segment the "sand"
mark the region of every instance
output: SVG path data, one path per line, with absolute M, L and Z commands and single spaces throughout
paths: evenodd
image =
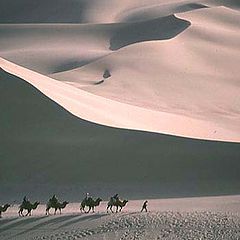
M 102 202 L 96 210 L 96 213 L 82 214 L 79 213 L 79 203 L 73 203 L 68 205 L 61 215 L 44 216 L 45 205 L 41 205 L 33 212 L 33 216 L 20 218 L 16 217 L 17 205 L 13 207 L 5 214 L 4 219 L 0 220 L 0 227 L 1 239 L 106 239 L 205 239 L 237 239 L 239 236 L 240 223 L 239 215 L 240 211 L 239 204 L 239 196 L 216 197 L 194 198 L 151 200 L 149 202 L 149 213 L 138 213 L 141 207 L 142 201 L 130 201 L 124 209 L 122 213 L 106 213 L 105 208 L 107 202 Z
M 70 21 L 67 17 L 54 15 L 58 20 L 49 20 L 47 25 L 43 20 L 36 21 L 28 14 L 23 15 L 16 21 L 12 19 L 11 24 L 3 19 L 0 28 L 1 35 L 0 46 L 0 53 L 3 58 L 54 79 L 59 80 L 73 87 L 68 90 L 74 92 L 67 100 L 62 101 L 44 88 L 41 75 L 34 76 L 35 81 L 34 85 L 55 101 L 80 118 L 110 126 L 164 133 L 181 136 L 204 139 L 239 142 L 239 86 L 237 77 L 238 73 L 239 51 L 239 11 L 234 1 L 220 4 L 213 1 L 199 1 L 191 2 L 187 1 L 162 3 L 164 1 L 144 1 L 140 3 L 136 1 L 114 1 L 110 3 L 103 1 L 90 1 L 84 12 L 88 17 L 83 21 L 76 19 Z M 94 108 L 94 114 L 80 109 L 76 101 L 80 101 L 87 91 L 93 94 L 89 108 Z M 26 71 L 22 69 L 14 70 L 6 67 L 6 62 L 2 62 L 2 67 L 20 77 Z M 105 69 L 109 69 L 112 76 L 100 84 Z M 32 84 L 31 75 L 22 77 Z M 48 4 L 42 2 L 41 9 L 49 8 Z M 106 14 L 106 5 L 111 14 Z M 95 101 L 100 103 L 102 107 L 96 106 Z M 107 106 L 101 100 L 109 102 Z M 101 107 L 101 113 L 104 117 L 98 115 Z M 109 116 L 108 111 L 115 111 Z M 106 101 L 96 96 L 102 96 Z M 64 0 L 59 6 L 64 5 Z M 112 120 L 106 119 L 106 115 Z M 60 88 L 69 89 L 65 86 Z
M 22 199 L 26 193 L 31 198 L 36 198 L 42 201 L 54 193 L 63 197 L 66 191 L 69 201 L 77 201 L 86 191 L 107 198 L 117 192 L 123 194 L 128 198 L 135 199 L 186 196 L 197 196 L 231 194 L 239 194 L 239 160 L 240 150 L 239 143 L 199 140 L 146 132 L 112 128 L 83 120 L 74 116 L 25 81 L 1 70 L 0 93 L 0 108 L 3 113 L 0 124 L 1 128 L 1 167 L 5 170 L 1 172 L 1 201 L 12 201 Z M 82 105 L 90 102 L 84 102 L 82 99 L 80 109 L 92 110 Z M 50 93 L 56 93 L 50 88 Z
M 0 179 L 0 204 L 8 203 L 13 204 L 0 221 L 0 239 L 185 239 L 239 239 L 239 219 L 240 95 L 239 73 L 240 51 L 240 3 L 236 0 L 196 0 L 192 1 L 156 0 L 88 0 L 54 0 L 50 1 L 24 0 L 1 0 L 0 5 L 0 155 L 1 162 Z M 79 213 L 79 202 L 87 192 L 102 197 L 104 201 L 95 214 L 84 215 Z M 63 215 L 45 217 L 44 204 L 54 192 L 62 200 L 67 200 L 71 203 L 63 210 Z M 122 214 L 105 214 L 106 199 L 116 193 L 130 201 Z M 21 218 L 17 217 L 18 204 L 25 194 L 33 201 L 38 200 L 42 203 L 32 217 Z M 144 199 L 149 199 L 149 213 L 138 213 Z M 108 79 L 102 76 L 107 69 L 111 75 Z

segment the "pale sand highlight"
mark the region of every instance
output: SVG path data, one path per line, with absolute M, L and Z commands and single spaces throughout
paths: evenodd
M 0 62 L 1 66 L 4 70 L 22 78 L 37 88 L 43 93 L 58 103 L 73 114 L 77 116 L 90 121 L 120 128 L 141 129 L 146 131 L 166 133 L 176 135 L 207 139 L 215 139 L 225 141 L 239 141 L 238 134 L 222 128 L 213 123 L 178 115 L 154 111 L 114 101 L 91 94 L 69 85 L 55 80 L 12 63 L 1 58 Z
M 214 1 L 182 1 L 177 3 L 173 1 L 166 2 L 162 1 L 122 1 L 102 2 L 92 1 L 86 8 L 84 21 L 92 24 L 57 24 L 53 21 L 49 24 L 0 24 L 0 30 L 2 34 L 0 52 L 2 57 L 41 74 L 35 73 L 26 69 L 12 65 L 8 62 L 1 60 L 1 67 L 6 70 L 26 80 L 38 88 L 45 94 L 75 115 L 90 121 L 116 127 L 134 129 L 202 139 L 240 142 L 240 105 L 238 71 L 239 54 L 240 50 L 239 17 L 238 4 L 233 1 L 227 3 L 221 0 L 221 4 Z M 112 76 L 101 84 L 97 84 L 102 78 L 103 72 L 106 68 L 110 70 Z M 62 15 L 61 22 L 70 22 L 66 15 Z M 101 6 L 97 15 L 96 10 Z M 53 78 L 63 82 L 54 81 Z

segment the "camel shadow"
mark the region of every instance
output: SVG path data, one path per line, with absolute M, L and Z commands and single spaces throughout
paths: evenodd
M 52 227 L 53 227 L 59 223 L 66 221 L 70 219 L 72 219 L 72 215 L 63 216 L 57 215 L 53 215 L 51 219 L 47 219 L 50 217 L 48 216 L 39 217 L 38 220 L 40 220 L 46 218 L 47 220 L 43 222 L 38 223 L 32 227 L 24 230 L 14 235 L 14 237 L 20 236 L 25 234 L 36 230 L 43 227 L 47 226 L 51 228 Z
M 113 30 L 113 35 L 110 40 L 110 45 L 109 49 L 113 51 L 132 44 L 137 43 L 148 41 L 159 40 L 165 40 L 173 38 L 188 28 L 191 24 L 189 21 L 178 18 L 174 15 L 170 15 L 168 16 L 159 18 L 148 21 L 134 23 L 120 24 L 118 28 L 114 32 Z
M 16 218 L 20 220 L 16 222 L 12 221 L 13 222 L 9 224 L 0 229 L 0 233 L 6 231 L 10 230 L 14 228 L 19 227 L 21 226 L 22 228 L 25 224 L 26 225 L 30 223 L 34 223 L 32 222 L 39 221 L 41 219 L 47 217 L 45 216 L 41 217 L 37 217 L 21 218 Z
M 83 216 L 79 216 L 75 218 L 74 217 L 71 221 L 67 221 L 69 222 L 63 224 L 60 226 L 58 227 L 60 228 L 69 226 L 74 224 L 77 223 L 88 220 L 93 220 L 98 219 L 107 215 L 108 214 L 93 214 L 95 215 Z

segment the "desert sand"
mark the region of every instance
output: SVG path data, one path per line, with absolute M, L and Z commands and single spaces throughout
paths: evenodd
M 240 226 L 239 216 L 240 212 L 239 202 L 240 196 L 229 196 L 227 197 L 209 197 L 193 198 L 171 199 L 153 200 L 149 201 L 149 213 L 138 213 L 141 207 L 142 201 L 130 201 L 124 209 L 122 213 L 105 213 L 106 202 L 102 202 L 98 208 L 96 213 L 82 214 L 79 213 L 79 203 L 73 203 L 67 206 L 62 215 L 44 216 L 45 206 L 41 204 L 38 209 L 33 212 L 33 216 L 22 218 L 16 217 L 17 205 L 13 206 L 0 222 L 0 227 L 1 239 L 101 239 L 197 239 L 238 239 Z
M 177 3 L 170 1 L 166 3 L 156 1 L 114 1 L 110 3 L 106 1 L 90 1 L 86 6 L 84 20 L 78 19 L 69 19 L 69 12 L 64 7 L 64 1 L 60 2 L 58 7 L 63 9 L 61 17 L 56 14 L 54 16 L 46 11 L 43 17 L 39 11 L 40 19 L 33 19 L 29 13 L 25 11 L 9 21 L 2 15 L 0 30 L 1 34 L 0 47 L 1 57 L 22 66 L 65 83 L 74 88 L 62 87 L 61 95 L 67 94 L 69 99 L 62 101 L 47 91 L 46 86 L 39 86 L 47 82 L 62 86 L 59 82 L 43 80 L 40 75 L 34 77 L 23 75 L 24 69 L 15 70 L 8 68 L 10 72 L 30 82 L 35 81 L 34 85 L 51 98 L 59 103 L 72 113 L 84 119 L 110 126 L 164 133 L 195 138 L 239 142 L 239 85 L 237 80 L 239 56 L 239 17 L 238 4 L 234 1 L 226 3 L 222 1 L 217 3 L 204 1 L 181 1 Z M 90 108 L 94 107 L 94 114 L 81 109 L 79 103 L 87 92 L 92 93 Z M 102 80 L 102 76 L 105 69 L 109 69 L 112 76 L 101 84 L 95 84 Z M 49 4 L 42 2 L 38 9 L 49 9 Z M 102 104 L 102 100 L 107 102 L 114 100 L 107 105 Z M 11 5 L 6 4 L 7 9 L 13 10 Z M 6 64 L 2 62 L 2 67 L 6 69 Z M 96 100 L 102 107 L 95 105 Z M 115 111 L 109 116 L 108 111 Z M 86 1 L 78 1 L 83 3 L 81 10 Z M 32 6 L 26 1 L 26 6 Z M 104 99 L 96 97 L 101 95 Z M 71 9 L 71 3 L 67 4 Z M 49 19 L 48 25 L 45 20 Z
M 0 221 L 0 239 L 219 239 L 239 239 L 240 139 L 240 94 L 239 73 L 240 51 L 240 3 L 236 0 L 195 0 L 191 1 L 157 0 L 76 0 L 40 0 L 1 0 L 0 5 L 0 138 L 0 204 L 8 203 L 13 204 Z M 80 201 L 88 191 L 94 196 L 101 196 L 105 201 L 116 192 L 130 201 L 122 214 L 106 214 L 105 208 L 106 202 L 102 203 L 96 214 L 80 215 L 78 211 Z M 60 216 L 44 217 L 44 204 L 54 192 L 61 199 L 71 202 Z M 31 200 L 41 200 L 41 205 L 34 213 L 34 217 L 22 218 L 17 217 L 18 204 L 26 194 Z M 146 198 L 150 203 L 150 212 L 140 214 L 139 209 Z M 110 77 L 104 79 L 103 74 L 108 69 Z

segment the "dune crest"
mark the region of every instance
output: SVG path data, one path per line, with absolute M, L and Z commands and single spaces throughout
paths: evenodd
M 73 114 L 84 119 L 94 122 L 110 126 L 129 129 L 138 129 L 153 132 L 157 132 L 174 135 L 196 138 L 214 140 L 238 142 L 239 140 L 239 135 L 234 132 L 220 127 L 214 123 L 209 122 L 178 115 L 154 111 L 118 102 L 88 93 L 87 92 L 69 85 L 50 78 L 17 65 L 1 58 L 0 61 L 0 65 L 4 70 L 24 79 L 26 81 L 36 87 L 47 96 L 58 103 Z
M 49 18 L 48 24 L 32 24 L 42 22 L 26 15 L 29 24 L 24 24 L 17 17 L 23 17 L 20 12 L 15 20 L 20 24 L 0 24 L 0 56 L 17 65 L 1 60 L 1 67 L 21 77 L 41 90 L 45 94 L 77 116 L 95 122 L 115 127 L 137 129 L 195 138 L 225 141 L 240 141 L 240 111 L 238 71 L 240 34 L 239 33 L 239 14 L 237 1 L 191 1 L 167 2 L 154 0 L 148 1 L 99 1 L 93 0 L 88 2 L 79 0 L 77 8 L 83 8 L 84 14 L 75 21 L 75 14 L 69 21 L 70 11 L 76 2 L 70 1 L 62 16 L 54 15 L 55 19 Z M 109 69 L 112 77 L 103 82 L 103 74 L 105 69 Z M 50 3 L 44 1 L 38 4 L 42 12 Z M 60 0 L 58 8 L 62 8 L 66 1 Z M 6 3 L 6 9 L 14 9 L 11 4 Z M 6 19 L 3 14 L 0 22 L 6 23 Z M 27 5 L 29 0 L 21 0 Z M 46 21 L 50 12 L 46 12 Z M 54 87 L 59 90 L 51 92 Z M 25 68 L 17 68 L 18 64 Z

